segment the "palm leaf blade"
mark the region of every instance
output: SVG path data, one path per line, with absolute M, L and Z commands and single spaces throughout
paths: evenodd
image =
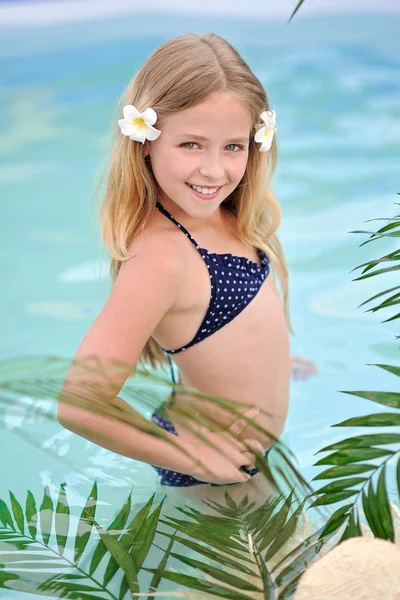
M 57 544 L 60 555 L 63 555 L 66 543 L 68 536 L 70 511 L 63 484 L 60 487 L 59 495 L 56 507 L 55 520 L 55 528 Z
M 125 526 L 127 520 L 131 509 L 131 494 L 129 494 L 127 501 L 124 505 L 111 524 L 107 529 L 107 532 L 111 535 L 118 536 L 120 532 Z M 93 574 L 107 551 L 107 549 L 101 538 L 100 539 L 93 553 L 91 561 L 89 567 L 89 575 L 93 575 Z
M 353 477 L 351 478 L 347 478 L 332 482 L 316 490 L 315 494 L 319 495 L 323 494 L 339 492 L 351 487 L 365 482 L 367 478 L 361 477 Z
M 95 481 L 81 514 L 77 529 L 74 548 L 74 562 L 75 566 L 78 564 L 81 557 L 89 540 L 91 533 L 95 516 L 97 501 L 97 482 Z
M 256 575 L 254 571 L 246 566 L 242 562 L 238 562 L 230 558 L 228 555 L 216 552 L 215 548 L 210 549 L 203 545 L 197 543 L 185 538 L 163 532 L 158 532 L 166 537 L 173 538 L 177 542 L 200 554 L 204 557 L 216 560 L 221 564 L 233 569 L 242 571 L 252 576 Z
M 9 493 L 11 501 L 11 505 L 15 521 L 19 530 L 23 536 L 25 531 L 24 526 L 24 516 L 22 508 L 20 504 L 17 500 L 12 492 L 10 491 Z
M 354 464 L 338 465 L 326 470 L 314 477 L 312 481 L 336 478 L 345 476 L 349 476 L 364 473 L 372 470 L 376 470 L 376 465 L 367 463 L 362 464 Z
M 295 511 L 291 516 L 271 545 L 268 549 L 264 557 L 265 561 L 267 561 L 275 555 L 278 551 L 291 537 L 296 529 L 297 524 L 300 517 L 302 513 L 306 501 L 304 500 L 298 507 Z
M 50 538 L 53 518 L 53 503 L 50 494 L 49 488 L 50 487 L 46 486 L 44 492 L 42 503 L 40 507 L 40 523 L 42 538 L 45 545 L 47 546 Z
M 37 532 L 37 525 L 38 516 L 37 512 L 35 499 L 32 493 L 28 490 L 27 496 L 25 514 L 28 526 L 28 529 L 32 538 L 36 540 Z
M 354 517 L 354 512 L 352 511 L 350 515 L 348 523 L 346 528 L 340 540 L 340 542 L 353 537 L 361 537 L 362 533 L 357 513 L 357 522 Z
M 205 592 L 212 595 L 227 598 L 230 600 L 249 600 L 249 596 L 244 595 L 229 588 L 219 586 L 211 582 L 205 581 L 189 575 L 167 571 L 162 571 L 160 572 L 156 569 L 148 568 L 144 568 L 144 570 L 153 573 L 157 573 L 162 577 L 178 584 L 189 588 L 192 590 L 197 590 Z
M 354 417 L 346 420 L 338 424 L 334 425 L 334 427 L 356 427 L 360 426 L 364 427 L 373 426 L 400 426 L 400 414 L 394 413 L 376 413 L 358 417 Z
M 95 525 L 107 548 L 111 554 L 112 554 L 119 566 L 124 572 L 129 588 L 133 592 L 139 592 L 139 586 L 135 564 L 132 558 L 129 554 L 113 536 L 108 533 L 93 519 L 94 526 Z
M 346 465 L 352 463 L 381 457 L 391 455 L 394 453 L 389 450 L 372 447 L 369 448 L 364 448 L 348 449 L 336 452 L 335 453 L 321 459 L 315 463 L 315 466 L 324 465 Z
M 400 434 L 396 433 L 381 433 L 377 434 L 369 434 L 357 436 L 340 441 L 325 447 L 318 451 L 318 453 L 334 450 L 349 449 L 353 448 L 368 447 L 376 445 L 395 444 L 400 442 Z
M 4 527 L 10 526 L 9 527 L 14 531 L 16 531 L 16 529 L 10 512 L 5 502 L 1 499 L 0 500 L 0 519 Z
M 129 551 L 138 532 L 146 521 L 154 499 L 154 493 L 148 501 L 138 512 L 131 521 L 123 532 L 118 541 L 118 542 L 124 550 Z M 114 556 L 112 555 L 109 560 L 103 578 L 103 585 L 107 586 L 118 570 L 119 566 Z
M 207 564 L 192 558 L 171 552 L 171 556 L 179 560 L 185 564 L 194 568 L 202 571 L 208 575 L 222 582 L 236 587 L 241 590 L 248 591 L 261 592 L 261 589 L 245 580 Z
M 352 489 L 340 492 L 324 494 L 317 498 L 311 505 L 311 507 L 322 505 L 326 505 L 341 501 L 346 499 L 357 494 L 358 494 L 359 490 L 350 490 Z
M 159 572 L 164 571 L 172 550 L 175 540 L 175 531 L 174 534 L 169 536 L 170 540 L 167 548 L 165 551 L 161 548 L 160 548 L 164 553 L 159 564 L 157 568 L 157 573 L 154 573 L 149 586 L 149 592 L 155 592 L 158 588 L 161 581 L 161 577 L 158 573 Z M 119 600 L 122 600 L 123 596 L 120 595 Z
M 385 406 L 391 408 L 400 409 L 400 393 L 392 392 L 366 391 L 344 391 L 340 390 L 341 393 L 345 393 L 351 395 L 357 396 Z M 341 426 L 339 423 L 333 426 Z
M 379 514 L 381 521 L 382 528 L 385 534 L 385 538 L 394 543 L 394 528 L 386 486 L 386 465 L 384 465 L 380 473 L 377 484 L 377 492 L 376 494 L 379 505 Z

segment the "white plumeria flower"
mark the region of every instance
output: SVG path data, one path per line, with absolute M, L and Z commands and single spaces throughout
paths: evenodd
M 161 132 L 152 126 L 157 120 L 157 114 L 152 108 L 148 108 L 144 111 L 141 114 L 134 105 L 126 105 L 123 109 L 124 118 L 117 121 L 123 135 L 128 136 L 132 140 L 144 143 L 145 139 L 152 141 L 157 139 Z
M 269 150 L 272 144 L 274 134 L 277 130 L 275 126 L 276 120 L 276 115 L 275 111 L 263 111 L 260 116 L 265 125 L 258 129 L 255 135 L 255 141 L 261 143 L 260 152 L 265 152 Z

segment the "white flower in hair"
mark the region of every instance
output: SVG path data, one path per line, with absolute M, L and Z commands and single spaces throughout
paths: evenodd
M 148 108 L 144 111 L 141 114 L 134 105 L 126 105 L 123 109 L 124 118 L 117 121 L 123 135 L 128 136 L 132 140 L 144 143 L 145 139 L 152 141 L 157 139 L 161 132 L 152 126 L 157 120 L 157 114 L 152 108 Z
M 272 144 L 274 134 L 277 130 L 275 126 L 276 120 L 276 115 L 275 111 L 263 111 L 260 116 L 265 125 L 260 128 L 256 133 L 254 138 L 256 142 L 262 143 L 259 152 L 265 152 L 269 150 Z

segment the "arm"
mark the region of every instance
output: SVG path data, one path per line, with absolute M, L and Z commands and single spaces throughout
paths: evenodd
M 75 355 L 60 392 L 57 417 L 60 423 L 68 429 L 110 450 L 129 457 L 163 467 L 188 472 L 193 461 L 188 456 L 188 444 L 162 430 L 165 440 L 142 431 L 135 424 L 161 432 L 160 428 L 147 420 L 120 398 L 118 394 L 127 378 L 133 371 L 143 347 L 166 312 L 175 304 L 184 275 L 184 268 L 171 239 L 158 235 L 134 257 L 123 263 L 106 304 L 84 337 Z M 136 250 L 141 244 L 135 239 L 131 250 Z M 129 422 L 121 422 L 114 418 L 119 415 Z M 99 365 L 106 368 L 106 375 L 98 370 Z M 83 409 L 95 406 L 97 411 Z M 95 356 L 99 363 L 88 360 Z M 119 368 L 109 368 L 118 362 Z
M 113 411 L 113 416 L 96 413 L 70 404 L 64 406 L 60 405 L 58 419 L 64 427 L 109 450 L 130 458 L 179 472 L 193 475 L 196 471 L 196 465 L 194 445 L 180 438 L 161 429 L 145 418 L 121 398 L 115 397 L 108 402 L 127 414 L 119 416 L 117 411 Z M 136 427 L 133 423 L 140 425 L 148 431 L 157 431 L 158 435 L 153 435 Z

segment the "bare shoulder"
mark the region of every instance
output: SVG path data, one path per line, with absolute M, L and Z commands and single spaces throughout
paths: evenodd
M 165 219 L 156 211 L 146 224 L 142 232 L 137 235 L 130 243 L 128 251 L 130 258 L 121 265 L 131 269 L 137 267 L 141 262 L 156 265 L 158 267 L 162 266 L 164 271 L 175 271 L 176 276 L 183 269 L 186 252 L 185 254 L 182 250 L 181 240 L 182 236 L 181 232 L 177 230 L 176 226 Z

